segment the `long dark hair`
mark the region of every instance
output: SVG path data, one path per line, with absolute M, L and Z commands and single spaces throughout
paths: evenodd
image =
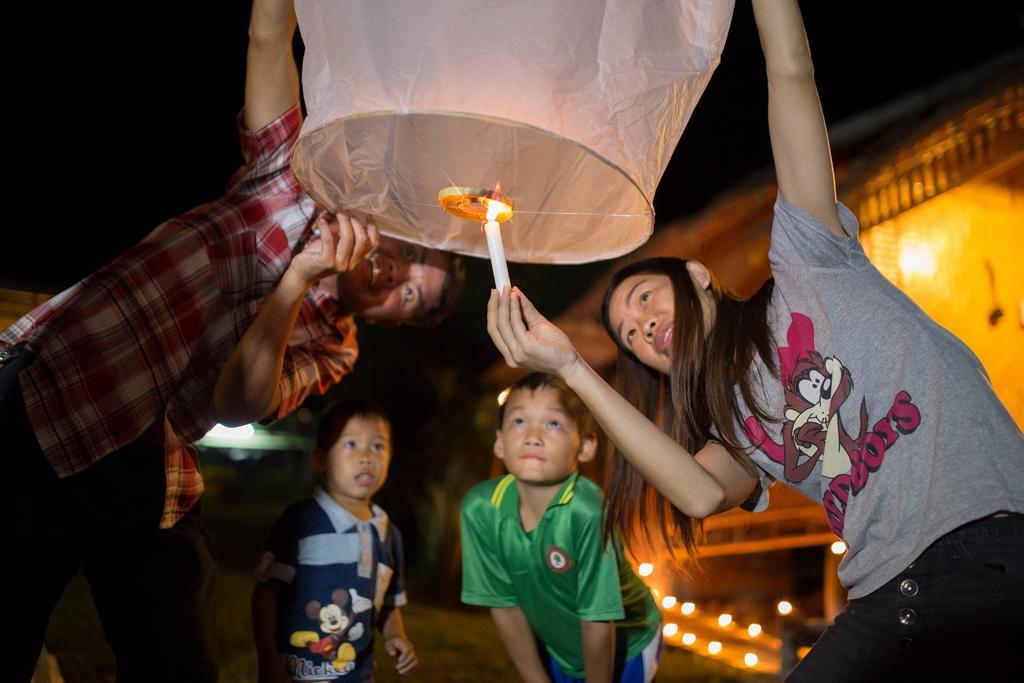
M 737 398 L 737 389 L 750 413 L 764 423 L 774 421 L 757 401 L 749 370 L 757 353 L 773 375 L 777 373 L 767 309 L 775 281 L 770 279 L 747 301 L 724 290 L 712 274 L 710 289 L 716 303 L 716 317 L 707 336 L 702 305 L 685 260 L 672 257 L 657 257 L 633 263 L 616 272 L 605 294 L 602 311 L 605 328 L 618 347 L 616 387 L 619 393 L 687 450 L 694 454 L 709 441 L 720 442 L 741 465 L 753 473 L 754 467 L 748 456 L 749 448 L 740 441 L 737 426 L 744 421 Z M 631 546 L 638 541 L 653 542 L 652 525 L 656 527 L 661 541 L 673 552 L 681 547 L 687 554 L 695 550 L 700 524 L 674 507 L 649 484 L 614 446 L 609 460 L 603 531 L 606 540 L 617 533 Z M 674 326 L 671 376 L 666 376 L 639 361 L 633 353 L 622 345 L 608 317 L 612 294 L 625 279 L 641 273 L 668 276 L 674 293 Z

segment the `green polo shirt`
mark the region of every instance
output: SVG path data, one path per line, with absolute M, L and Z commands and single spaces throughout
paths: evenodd
M 616 621 L 617 632 L 616 647 L 625 649 L 627 659 L 636 656 L 651 642 L 660 626 L 660 615 L 649 591 L 624 560 L 620 549 L 601 548 L 601 490 L 595 483 L 574 473 L 553 499 L 535 529 L 525 533 L 520 522 L 518 489 L 513 474 L 476 484 L 462 502 L 461 523 L 463 569 L 462 602 L 486 607 L 521 607 L 532 630 L 567 676 L 585 676 L 580 621 Z

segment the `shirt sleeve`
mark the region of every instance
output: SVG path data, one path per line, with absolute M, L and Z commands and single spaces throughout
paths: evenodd
M 244 161 L 243 165 L 229 181 L 228 194 L 271 194 L 277 191 L 294 191 L 295 182 L 275 182 L 284 176 L 292 174 L 289 164 L 292 150 L 298 138 L 302 123 L 301 110 L 297 104 L 282 113 L 278 118 L 256 131 L 245 130 L 242 124 L 242 113 L 238 118 L 239 142 Z
M 275 522 L 264 544 L 264 553 L 256 571 L 256 581 L 264 581 L 274 579 L 291 585 L 297 571 L 298 535 L 299 534 L 297 509 L 293 506 L 287 509 Z
M 586 518 L 577 538 L 576 560 L 578 568 L 577 577 L 577 609 L 580 620 L 588 621 L 609 621 L 622 619 L 625 615 L 622 598 L 618 555 L 613 547 L 602 545 L 599 514 Z
M 274 419 L 279 419 L 297 409 L 309 395 L 321 395 L 330 387 L 352 371 L 358 356 L 358 349 L 354 323 L 345 330 L 333 331 L 301 346 L 290 346 L 286 351 L 279 381 L 280 403 Z
M 824 268 L 842 268 L 867 264 L 867 258 L 859 241 L 859 224 L 853 213 L 842 203 L 836 204 L 840 222 L 847 236 L 839 237 L 832 233 L 829 227 L 807 212 L 788 202 L 780 193 L 775 201 L 769 258 L 772 267 L 798 266 Z
M 471 499 L 472 493 L 464 502 L 461 510 L 462 570 L 462 586 L 461 601 L 468 604 L 490 607 L 510 607 L 519 605 L 510 578 L 496 550 L 495 543 L 495 528 L 488 529 L 487 521 L 492 515 L 483 507 L 490 504 L 487 500 Z
M 384 596 L 384 604 L 399 607 L 406 605 L 408 601 L 404 586 L 404 553 L 401 535 L 397 527 L 389 524 L 388 550 L 392 563 L 393 572 Z
M 769 490 L 774 483 L 774 479 L 763 470 L 755 463 L 755 467 L 758 484 L 749 498 L 738 506 L 742 509 L 751 512 L 760 512 L 766 509 L 769 503 Z

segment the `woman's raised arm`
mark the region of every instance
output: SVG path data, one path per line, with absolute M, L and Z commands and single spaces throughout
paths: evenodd
M 826 127 L 814 79 L 814 69 L 800 11 L 796 0 L 753 0 L 753 10 L 765 59 L 768 82 L 768 121 L 779 192 L 786 200 L 822 221 L 836 236 L 845 236 L 837 214 L 835 182 Z

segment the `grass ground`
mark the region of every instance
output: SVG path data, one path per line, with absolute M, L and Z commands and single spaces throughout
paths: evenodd
M 390 658 L 378 647 L 378 682 L 383 683 L 424 681 L 450 683 L 511 683 L 518 680 L 486 611 L 421 604 L 415 601 L 403 609 L 410 637 L 416 647 L 420 664 L 408 678 L 394 674 Z M 47 647 L 57 658 L 66 683 L 114 683 L 114 660 L 105 642 L 85 580 L 78 576 L 71 583 L 53 615 L 47 639 Z M 218 575 L 217 600 L 221 681 L 225 683 L 255 683 L 255 651 L 249 629 L 249 597 L 253 582 L 246 572 L 223 568 Z M 667 649 L 658 675 L 658 682 L 744 682 L 752 680 L 735 671 L 677 649 Z
M 434 590 L 428 597 L 426 588 L 410 589 L 411 603 L 402 609 L 409 636 L 415 646 L 420 664 L 407 678 L 394 673 L 392 661 L 377 641 L 378 683 L 421 681 L 435 683 L 515 683 L 518 679 L 487 612 L 459 605 L 456 599 L 438 597 L 454 592 Z M 250 567 L 258 556 L 266 531 L 284 504 L 224 504 L 215 495 L 204 498 L 204 520 L 215 536 L 220 565 L 216 587 L 216 609 L 219 636 L 218 653 L 221 683 L 256 683 L 255 651 L 250 629 L 250 597 L 253 585 Z M 50 652 L 56 656 L 66 683 L 115 683 L 114 659 L 106 643 L 85 581 L 80 575 L 71 582 L 52 616 L 46 643 Z M 666 648 L 657 679 L 659 683 L 752 683 L 759 680 L 717 662 L 674 648 Z

